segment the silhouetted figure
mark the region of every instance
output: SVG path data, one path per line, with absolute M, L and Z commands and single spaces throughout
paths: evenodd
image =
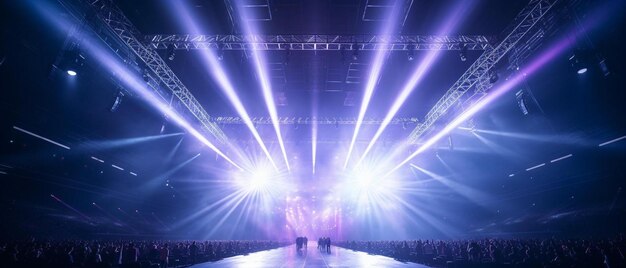
M 326 250 L 327 253 L 331 253 L 331 242 L 330 237 L 327 237 L 325 242 Z
M 308 239 L 306 236 L 304 237 L 303 238 L 304 245 L 305 251 L 308 247 Z
M 297 251 L 300 251 L 301 247 L 302 249 L 302 244 L 303 242 L 302 237 L 297 237 L 296 240 L 296 247 Z
M 131 242 L 124 251 L 123 253 L 122 260 L 124 267 L 137 267 L 139 263 L 138 264 L 139 254 L 139 249 Z
M 317 239 L 317 250 L 322 251 L 322 247 L 324 246 L 324 240 L 320 237 L 321 238 Z
M 190 246 L 189 248 L 191 263 L 194 264 L 197 262 L 197 258 L 199 247 L 197 246 L 195 240 Z
M 159 252 L 159 259 L 161 266 L 165 268 L 168 267 L 169 263 L 169 247 L 167 243 L 165 243 L 161 248 Z

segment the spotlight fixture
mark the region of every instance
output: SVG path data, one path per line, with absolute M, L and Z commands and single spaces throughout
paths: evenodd
M 85 58 L 81 54 L 79 50 L 72 50 L 67 52 L 63 61 L 61 64 L 62 69 L 64 69 L 68 75 L 73 76 L 77 76 L 78 72 L 82 67 L 84 63 Z
M 523 115 L 528 115 L 529 113 L 528 109 L 526 105 L 526 100 L 523 88 L 522 90 L 519 90 L 516 94 L 516 98 L 518 105 L 519 108 Z
M 413 46 L 409 46 L 407 53 L 407 60 L 409 61 L 413 61 L 415 57 L 415 47 Z
M 117 94 L 114 102 L 110 109 L 111 112 L 115 112 L 118 109 L 122 102 L 123 98 L 125 95 L 122 89 L 118 88 L 118 92 Z
M 357 44 L 354 44 L 353 47 L 353 51 L 352 58 L 354 61 L 358 60 L 359 56 L 359 48 Z
M 224 58 L 224 49 L 223 44 L 222 44 L 218 45 L 217 59 L 220 61 L 222 61 Z
M 467 59 L 467 44 L 463 44 L 460 49 L 459 56 L 461 61 L 465 62 Z
M 174 60 L 175 56 L 175 53 L 174 46 L 175 45 L 171 44 L 167 46 L 167 57 L 170 61 Z
M 571 65 L 578 74 L 583 74 L 587 72 L 588 68 L 585 56 L 585 52 L 581 50 L 577 50 L 570 56 L 569 61 Z
M 611 73 L 607 65 L 606 60 L 607 59 L 602 58 L 599 62 L 598 64 L 600 68 L 600 69 L 605 77 L 610 75 Z

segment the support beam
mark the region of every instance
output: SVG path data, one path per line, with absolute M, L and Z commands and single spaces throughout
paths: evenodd
M 395 51 L 420 50 L 459 50 L 464 46 L 469 50 L 485 50 L 491 48 L 490 38 L 482 35 L 467 35 L 447 36 L 425 35 L 393 35 L 389 36 L 377 35 L 250 35 L 214 35 L 192 34 L 159 34 L 143 36 L 146 42 L 152 49 L 166 49 L 171 45 L 176 49 L 188 50 L 201 49 L 246 50 L 343 50 L 351 50 L 355 49 L 364 50 L 391 50 Z
M 469 68 L 460 78 L 444 95 L 433 107 L 428 113 L 422 123 L 419 123 L 408 137 L 408 143 L 412 144 L 416 144 L 421 136 L 428 131 L 439 118 L 446 114 L 449 109 L 454 106 L 467 91 L 476 84 L 476 94 L 483 94 L 490 86 L 488 82 L 488 71 L 493 68 L 498 61 L 525 36 L 536 23 L 553 7 L 557 0 L 532 0 L 518 15 L 512 24 L 504 31 L 509 33 L 495 48 L 486 50 Z
M 142 35 L 117 6 L 110 0 L 83 0 L 78 2 L 89 7 L 99 20 L 110 30 L 131 50 L 135 53 L 156 76 L 156 79 L 171 91 L 197 120 L 201 123 L 203 131 L 214 137 L 217 140 L 223 143 L 227 143 L 227 137 L 217 125 L 213 122 L 208 114 L 196 99 L 169 67 L 156 51 L 149 46 L 145 46 L 140 40 Z M 158 85 L 147 84 L 152 87 L 158 86 Z
M 329 117 L 279 117 L 278 120 L 280 125 L 308 125 L 312 124 L 323 125 L 352 125 L 356 124 L 357 118 Z M 217 124 L 230 125 L 245 124 L 245 121 L 239 117 L 212 117 L 211 120 Z M 408 126 L 418 123 L 417 118 L 393 118 L 389 124 L 396 125 L 402 124 Z M 272 120 L 268 117 L 254 117 L 250 119 L 254 124 L 261 125 L 272 125 Z M 362 124 L 367 125 L 382 125 L 383 119 L 379 118 L 364 118 Z

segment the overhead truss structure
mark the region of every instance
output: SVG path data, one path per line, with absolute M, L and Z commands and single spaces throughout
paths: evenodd
M 432 108 L 427 114 L 424 120 L 418 124 L 408 137 L 408 143 L 413 144 L 417 143 L 422 135 L 428 131 L 437 120 L 447 113 L 450 108 L 452 108 L 469 89 L 475 86 L 475 94 L 484 95 L 485 91 L 489 89 L 490 85 L 489 80 L 489 72 L 507 52 L 512 49 L 549 10 L 553 7 L 557 0 L 531 0 L 529 4 L 520 12 L 511 26 L 507 28 L 509 32 L 507 36 L 495 48 L 486 50 L 469 68 Z
M 357 121 L 357 118 L 334 117 L 279 117 L 278 120 L 279 124 L 286 125 L 310 125 L 314 124 L 321 125 L 355 125 Z M 212 117 L 212 121 L 218 124 L 230 125 L 245 124 L 245 121 L 239 117 Z M 408 125 L 418 123 L 417 118 L 393 118 L 389 124 L 396 125 Z M 253 124 L 262 125 L 272 125 L 272 120 L 268 117 L 253 117 L 251 120 Z M 377 118 L 364 118 L 361 124 L 368 125 L 381 125 L 384 119 Z
M 149 46 L 144 45 L 142 41 L 142 36 L 138 30 L 115 4 L 110 0 L 84 0 L 79 2 L 84 5 L 90 7 L 99 20 L 110 30 L 131 50 L 135 53 L 156 76 L 158 81 L 172 92 L 196 119 L 201 123 L 203 131 L 213 136 L 219 141 L 223 143 L 227 143 L 227 137 L 215 123 L 196 99 L 153 48 Z M 152 87 L 157 87 L 160 85 L 148 83 Z M 69 2 L 66 4 L 71 4 L 76 2 Z
M 214 35 L 192 34 L 159 34 L 143 36 L 149 47 L 156 49 L 165 49 L 170 48 L 188 50 L 202 49 L 229 50 L 356 50 L 390 50 L 394 51 L 423 50 L 484 50 L 492 48 L 489 37 L 481 35 L 464 35 L 448 36 L 426 35 L 392 35 L 388 36 L 382 35 Z

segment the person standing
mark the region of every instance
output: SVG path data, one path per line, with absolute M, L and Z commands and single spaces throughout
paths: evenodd
M 166 268 L 167 266 L 168 268 L 169 260 L 169 247 L 167 243 L 165 243 L 161 248 L 159 252 L 159 259 L 162 267 Z
M 327 237 L 325 243 L 327 253 L 331 253 L 330 249 L 331 245 L 331 241 L 330 237 Z
M 189 248 L 190 256 L 192 265 L 193 264 L 195 264 L 197 260 L 197 258 L 199 247 L 197 246 L 195 241 L 193 241 Z

